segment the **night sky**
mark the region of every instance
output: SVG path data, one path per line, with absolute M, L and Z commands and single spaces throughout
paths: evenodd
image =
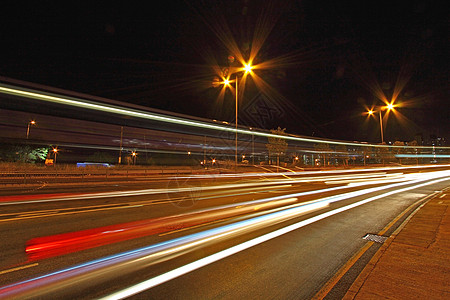
M 268 129 L 282 127 L 289 133 L 338 139 L 380 142 L 379 123 L 362 114 L 368 107 L 384 105 L 381 99 L 396 99 L 397 113 L 386 118 L 385 140 L 411 141 L 419 136 L 426 140 L 435 135 L 450 139 L 450 125 L 448 61 L 448 11 L 444 1 L 259 1 L 254 0 L 222 1 L 172 1 L 152 2 L 143 6 L 124 1 L 120 4 L 98 1 L 71 4 L 49 1 L 27 2 L 13 7 L 3 4 L 0 14 L 1 63 L 0 76 L 27 81 L 193 116 L 234 122 L 234 98 L 229 90 L 221 100 L 220 89 L 212 84 L 218 70 L 229 66 L 228 56 L 236 49 L 230 46 L 234 41 L 245 60 L 260 42 L 261 46 L 254 60 L 255 65 L 271 62 L 267 67 L 253 70 L 264 83 L 263 88 L 253 79 L 248 78 L 240 105 L 239 124 Z

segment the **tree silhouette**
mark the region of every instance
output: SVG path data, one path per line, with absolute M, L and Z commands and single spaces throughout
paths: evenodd
M 268 144 L 266 144 L 266 148 L 268 149 L 269 153 L 269 158 L 271 154 L 275 154 L 277 157 L 277 168 L 279 165 L 279 157 L 285 153 L 288 147 L 288 143 L 287 142 L 284 138 L 280 137 L 275 137 L 269 136 L 268 139 Z M 279 127 L 276 129 L 272 129 L 271 132 L 274 136 L 275 135 L 281 136 L 286 134 L 285 133 L 286 128 L 282 129 Z

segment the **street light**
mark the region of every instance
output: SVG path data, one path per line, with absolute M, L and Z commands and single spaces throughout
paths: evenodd
M 250 73 L 253 67 L 252 68 L 251 64 L 244 64 L 243 70 L 247 73 Z
M 371 109 L 368 111 L 368 115 L 371 116 L 373 116 L 375 112 L 377 112 L 379 113 L 380 125 L 381 137 L 382 145 L 384 142 L 384 138 L 383 125 L 383 121 L 382 110 L 387 110 L 387 112 L 388 112 L 395 109 L 393 108 L 395 107 L 393 103 L 390 103 L 386 106 L 380 106 L 375 108 L 377 109 Z
M 132 151 L 133 161 L 133 165 L 137 164 L 136 163 L 136 159 L 137 153 L 134 151 Z
M 30 120 L 32 121 L 28 122 L 27 128 L 26 139 L 28 139 L 30 131 L 30 126 L 32 125 L 36 125 L 36 122 L 34 120 Z
M 56 159 L 58 151 L 58 149 L 57 148 L 53 148 L 54 158 L 54 165 L 56 168 Z
M 239 96 L 238 98 L 239 93 L 238 86 L 239 86 L 238 73 L 245 71 L 244 75 L 250 73 L 253 67 L 250 63 L 244 63 L 244 66 L 241 68 L 239 68 L 234 72 L 229 75 L 235 73 L 235 171 L 237 171 L 238 153 L 238 104 Z M 226 86 L 230 86 L 230 82 L 229 77 L 224 79 L 223 84 Z

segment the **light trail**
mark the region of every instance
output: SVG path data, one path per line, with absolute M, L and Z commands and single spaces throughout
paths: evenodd
M 395 157 L 398 158 L 450 158 L 450 155 L 438 154 L 396 154 Z
M 1 271 L 0 270 L 0 275 L 22 270 L 33 267 L 40 265 L 38 263 L 34 263 L 32 264 L 26 265 L 13 268 Z
M 240 129 L 224 126 L 170 116 L 163 115 L 140 110 L 122 107 L 109 104 L 102 104 L 84 99 L 63 96 L 30 89 L 21 88 L 14 86 L 0 83 L 0 93 L 29 98 L 42 101 L 82 108 L 90 110 L 99 111 L 150 120 L 192 127 L 208 129 L 235 133 L 236 131 L 242 134 L 266 137 L 281 138 L 294 141 L 324 144 L 344 145 L 351 146 L 365 147 L 386 148 L 410 148 L 412 149 L 431 148 L 427 146 L 405 146 L 383 145 L 350 142 L 346 142 L 308 138 L 291 135 L 279 135 L 251 130 Z M 450 147 L 444 147 L 440 146 L 435 149 L 450 149 Z
M 416 185 L 416 186 L 405 188 L 369 198 L 319 215 L 261 236 L 208 256 L 175 269 L 132 286 L 102 298 L 107 300 L 118 299 L 123 299 L 139 293 L 161 284 L 186 274 L 210 264 L 247 249 L 285 234 L 305 226 L 342 212 L 384 197 L 409 190 L 447 180 L 450 178 L 444 178 L 442 179 L 438 179 L 431 182 Z
M 101 228 L 87 230 L 80 232 L 69 233 L 56 236 L 54 238 L 48 237 L 39 238 L 29 241 L 26 252 L 34 258 L 50 257 L 60 255 L 117 242 L 158 233 L 164 233 L 171 224 L 182 222 L 184 227 L 189 227 L 203 223 L 223 218 L 223 219 L 246 213 L 254 209 L 246 206 L 258 204 L 255 209 L 259 209 L 270 204 L 271 207 L 280 205 L 271 201 L 286 201 L 286 199 L 296 199 L 303 196 L 339 190 L 349 188 L 346 186 L 337 187 L 290 194 L 274 197 L 234 204 L 221 206 L 192 212 L 185 214 L 144 221 L 108 226 Z M 342 197 L 347 198 L 365 194 L 385 189 L 391 188 L 392 184 L 387 186 L 377 187 L 360 191 L 356 191 L 336 196 L 332 196 L 325 199 L 331 203 L 337 201 Z M 370 177 L 385 175 L 385 173 L 370 174 Z M 227 209 L 234 210 L 230 212 L 223 211 Z M 370 181 L 364 184 L 374 184 Z M 399 181 L 408 181 L 404 178 Z M 383 184 L 386 180 L 392 182 L 392 179 L 386 179 Z M 307 203 L 313 203 L 317 201 L 311 201 Z M 70 247 L 67 246 L 71 243 Z
M 47 293 L 67 288 L 79 284 L 88 285 L 112 278 L 117 274 L 125 274 L 177 256 L 205 245 L 253 230 L 277 224 L 315 210 L 327 207 L 330 203 L 360 196 L 374 192 L 373 187 L 364 191 L 352 192 L 316 200 L 307 204 L 292 205 L 285 209 L 231 224 L 182 237 L 147 247 L 96 260 L 46 275 L 0 288 L 0 298 L 5 297 L 19 296 L 23 297 L 30 296 L 36 297 Z M 390 185 L 391 190 L 315 216 L 250 240 L 155 277 L 136 285 L 109 296 L 105 299 L 119 299 L 135 294 L 224 258 L 236 253 L 310 224 L 339 213 L 388 196 L 414 189 L 450 180 L 450 171 L 440 171 L 433 174 L 415 174 L 411 177 L 412 181 L 408 183 L 399 183 Z
M 197 227 L 201 225 L 242 215 L 265 209 L 266 210 L 288 205 L 297 201 L 297 198 L 290 198 L 286 197 L 279 199 L 264 199 L 244 202 L 237 205 L 233 204 L 220 206 L 177 215 L 170 216 L 119 224 L 50 236 L 34 238 L 27 242 L 27 246 L 25 250 L 30 259 L 34 260 L 52 257 L 119 242 L 151 235 L 166 233 L 176 227 L 180 229 Z
M 82 194 L 59 197 L 53 196 L 50 198 L 44 195 L 43 198 L 39 199 L 39 195 L 33 196 L 33 200 L 27 201 L 21 201 L 18 199 L 10 202 L 3 200 L 0 196 L 0 206 L 5 205 L 14 205 L 31 203 L 48 202 L 64 201 L 88 199 L 92 199 L 114 197 L 123 197 L 156 194 L 164 194 L 199 191 L 218 190 L 222 189 L 227 190 L 238 188 L 248 188 L 250 185 L 254 187 L 261 186 L 292 184 L 295 180 L 284 180 L 282 181 L 271 181 L 247 183 L 235 184 L 228 184 L 204 187 L 200 186 L 196 186 L 173 188 L 149 189 L 129 191 L 109 192 Z M 188 179 L 192 177 L 174 177 L 174 179 Z M 8 196 L 2 198 L 8 200 Z M 300 181 L 304 182 L 305 178 Z M 313 178 L 309 179 L 313 181 Z M 15 195 L 14 198 L 18 198 Z
M 10 196 L 0 197 L 0 206 L 9 205 L 15 205 L 32 203 L 49 202 L 65 201 L 89 199 L 93 199 L 113 197 L 123 197 L 156 194 L 164 194 L 214 190 L 227 190 L 240 188 L 244 188 L 248 189 L 250 185 L 254 188 L 261 186 L 270 186 L 281 185 L 305 182 L 318 182 L 326 180 L 335 180 L 347 178 L 355 178 L 350 176 L 339 176 L 335 177 L 327 176 L 304 177 L 297 179 L 292 178 L 288 180 L 284 179 L 280 180 L 275 180 L 260 182 L 256 182 L 236 184 L 229 184 L 201 187 L 203 186 L 196 186 L 173 188 L 150 189 L 127 191 L 94 193 L 73 195 L 58 197 L 55 194 L 50 197 L 44 194 L 41 199 L 39 195 L 33 195 L 33 200 L 26 200 L 22 201 L 15 196 L 14 197 L 14 201 L 8 201 L 9 197 Z M 383 175 L 386 173 L 376 173 L 369 175 L 364 175 L 366 178 L 378 175 Z M 174 179 L 181 179 L 200 178 L 195 176 L 191 177 L 174 177 Z M 363 175 L 355 175 L 360 179 Z M 323 174 L 323 172 L 317 172 L 314 174 Z M 299 175 L 303 175 L 305 173 L 299 173 Z M 375 170 L 369 170 L 373 172 Z
M 298 171 L 294 173 L 290 172 L 284 172 L 262 173 L 254 173 L 232 174 L 221 174 L 207 175 L 201 174 L 188 176 L 180 176 L 176 178 L 211 178 L 212 176 L 220 178 L 249 177 L 274 177 L 282 175 L 288 175 L 292 177 L 299 175 L 325 174 L 342 173 L 372 172 L 377 171 L 407 170 L 416 169 L 423 169 L 423 166 L 398 166 L 396 167 L 386 167 L 364 168 L 355 169 L 335 170 L 307 171 Z M 449 164 L 440 164 L 438 165 L 430 165 L 426 168 L 436 168 L 449 167 Z
M 397 181 L 403 181 L 407 180 L 400 176 L 402 173 L 389 174 L 383 173 L 372 173 L 363 177 L 358 176 L 330 177 L 320 177 L 308 178 L 297 181 L 284 181 L 264 183 L 259 182 L 258 185 L 263 185 L 260 187 L 253 187 L 249 184 L 245 184 L 238 186 L 217 186 L 216 189 L 212 189 L 210 194 L 204 193 L 206 196 L 199 196 L 197 201 L 206 200 L 223 196 L 231 197 L 251 193 L 256 193 L 265 192 L 272 188 L 280 189 L 292 187 L 292 183 L 321 181 L 324 179 L 329 179 L 324 183 L 335 184 L 347 183 L 351 185 L 356 181 L 362 182 L 354 185 L 361 186 L 371 184 L 379 184 L 383 183 L 387 180 L 392 182 L 397 175 L 398 177 Z M 175 199 L 166 200 L 158 199 L 153 200 L 139 201 L 131 202 L 127 201 L 123 203 L 89 206 L 72 208 L 63 208 L 47 210 L 35 211 L 20 214 L 19 216 L 15 213 L 0 214 L 4 219 L 0 219 L 0 222 L 16 221 L 18 220 L 38 218 L 84 213 L 96 211 L 102 211 L 123 208 L 132 208 L 147 205 L 157 205 L 169 203 L 177 200 Z M 351 187 L 349 186 L 342 186 L 329 189 L 321 189 L 293 194 L 293 196 L 298 197 L 309 195 L 334 191 Z M 71 196 L 67 198 L 44 199 L 43 202 L 66 200 L 77 200 L 79 196 Z M 14 204 L 25 203 L 36 203 L 41 201 L 37 199 L 28 202 L 24 201 L 13 202 Z M 204 192 L 201 187 L 197 187 L 192 189 Z M 387 179 L 380 179 L 379 176 L 387 176 Z M 135 195 L 131 192 L 125 196 L 133 196 Z M 100 198 L 104 195 L 100 194 L 94 194 Z M 107 194 L 112 197 L 116 195 Z M 179 188 L 175 190 L 179 193 Z M 6 201 L 4 205 L 9 204 Z M 374 177 L 376 179 L 368 179 Z M 90 194 L 85 196 L 93 196 Z M 348 178 L 345 180 L 341 179 Z
M 0 197 L 0 206 L 26 204 L 30 203 L 53 202 L 101 198 L 116 197 L 122 197 L 155 194 L 165 194 L 185 192 L 203 191 L 224 189 L 249 188 L 250 185 L 254 187 L 272 185 L 279 185 L 306 182 L 338 180 L 349 179 L 353 178 L 341 176 L 335 177 L 328 176 L 316 177 L 304 177 L 296 179 L 292 177 L 289 181 L 284 179 L 276 181 L 274 180 L 254 183 L 230 184 L 202 187 L 198 186 L 194 186 L 182 188 L 168 189 L 150 189 L 129 191 L 96 193 L 74 195 L 59 197 L 52 195 L 52 197 L 44 196 L 40 200 L 39 195 L 33 196 L 32 200 L 21 201 L 15 196 L 13 201 L 7 201 L 8 197 Z M 317 171 L 315 172 L 299 172 L 295 174 L 302 175 L 324 174 L 343 173 L 370 172 L 379 171 L 420 169 L 419 165 L 409 167 L 380 168 L 370 169 L 346 170 Z M 227 174 L 213 174 L 215 175 L 199 176 L 195 175 L 187 177 L 172 177 L 176 179 L 203 178 L 220 177 L 234 177 Z M 242 177 L 259 177 L 263 174 L 242 174 Z M 448 167 L 448 165 L 436 165 L 431 168 Z M 265 176 L 273 175 L 265 173 Z M 286 174 L 293 176 L 291 172 Z M 381 175 L 381 173 L 374 173 Z
M 134 208 L 142 206 L 143 205 L 133 205 L 123 204 L 121 205 L 112 206 L 106 207 L 90 208 L 84 207 L 86 208 L 79 208 L 79 210 L 73 210 L 73 208 L 65 209 L 58 209 L 45 211 L 38 211 L 23 213 L 15 217 L 3 219 L 0 219 L 0 223 L 5 222 L 31 219 L 47 217 L 53 217 L 67 215 L 85 213 L 96 212 L 100 211 L 113 210 L 123 209 Z M 0 216 L 11 215 L 11 214 L 4 214 Z M 73 211 L 67 211 L 71 209 Z M 13 214 L 16 215 L 18 214 Z
M 109 226 L 77 232 L 58 235 L 53 238 L 49 237 L 38 238 L 28 241 L 26 251 L 34 259 L 60 255 L 117 242 L 158 233 L 164 233 L 173 224 L 183 223 L 183 228 L 195 226 L 214 220 L 227 218 L 243 214 L 270 205 L 270 208 L 281 205 L 281 203 L 271 203 L 274 201 L 283 201 L 282 204 L 286 204 L 286 199 L 293 199 L 297 200 L 297 197 L 340 190 L 349 187 L 338 187 L 302 192 L 274 197 L 221 206 L 192 212 L 185 214 L 149 220 Z M 366 190 L 371 192 L 387 188 L 385 187 Z M 385 173 L 369 174 L 375 176 L 385 175 Z M 258 204 L 255 208 L 245 207 Z M 347 195 L 356 195 L 357 192 L 352 192 Z M 330 201 L 336 199 L 333 197 L 329 197 Z M 223 211 L 231 208 L 231 212 Z M 311 201 L 307 203 L 312 203 L 316 201 Z

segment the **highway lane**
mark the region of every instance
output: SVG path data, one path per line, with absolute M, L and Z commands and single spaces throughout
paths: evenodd
M 421 197 L 420 193 L 404 193 L 404 194 L 378 202 L 356 208 L 352 211 L 339 214 L 302 228 L 238 253 L 152 288 L 136 295 L 135 299 L 213 299 L 217 298 L 228 299 L 311 299 L 334 274 L 368 243 L 361 238 L 367 233 L 376 233 L 382 231 L 405 207 L 412 200 L 416 200 Z M 338 299 L 343 296 L 350 282 L 341 282 L 344 287 L 341 294 L 329 299 Z M 434 191 L 436 186 L 429 190 L 422 190 L 423 194 Z M 144 281 L 147 274 L 141 274 L 140 281 Z
M 9 247 L 2 249 L 2 261 L 8 261 L 8 267 L 18 263 L 19 267 L 28 266 L 22 263 L 27 260 L 23 250 L 25 244 L 31 237 L 50 235 L 63 232 L 68 232 L 131 221 L 170 215 L 189 211 L 214 207 L 228 203 L 235 203 L 283 195 L 318 191 L 333 188 L 337 190 L 319 192 L 315 194 L 305 195 L 299 202 L 313 199 L 322 198 L 328 195 L 359 190 L 363 188 L 380 186 L 387 183 L 374 183 L 368 184 L 368 180 L 387 176 L 379 174 L 369 178 L 365 173 L 366 180 L 361 180 L 361 174 L 352 178 L 344 178 L 341 174 L 334 179 L 330 173 L 325 179 L 322 173 L 317 173 L 311 176 L 318 180 L 311 179 L 303 180 L 305 175 L 300 178 L 297 183 L 292 184 L 293 180 L 283 176 L 276 178 L 260 180 L 248 180 L 235 182 L 231 188 L 229 179 L 225 188 L 220 182 L 205 184 L 196 195 L 201 201 L 196 200 L 193 206 L 181 207 L 167 201 L 167 193 L 165 193 L 166 201 L 158 202 L 158 197 L 164 194 L 163 192 L 143 195 L 111 196 L 77 199 L 64 200 L 56 198 L 50 202 L 43 202 L 37 206 L 61 205 L 60 209 L 79 209 L 84 212 L 69 214 L 63 214 L 59 211 L 48 215 L 42 214 L 43 209 L 34 211 L 36 218 L 25 219 L 13 218 L 0 224 L 2 231 L 2 239 L 8 242 Z M 288 247 L 270 249 L 271 256 L 263 246 L 262 254 L 255 254 L 255 257 L 268 256 L 267 260 L 271 261 L 282 253 L 291 253 L 291 257 L 297 257 L 297 251 L 301 253 L 311 251 L 310 255 L 320 253 L 318 247 L 326 244 L 328 248 L 333 250 L 329 253 L 323 253 L 324 264 L 333 266 L 325 270 L 323 274 L 319 272 L 321 280 L 312 280 L 315 284 L 314 288 L 307 286 L 308 292 L 314 291 L 324 283 L 322 279 L 329 278 L 348 257 L 360 248 L 361 236 L 357 238 L 357 242 L 346 242 L 342 245 L 343 241 L 348 237 L 355 238 L 356 232 L 360 233 L 362 224 L 369 224 L 376 227 L 365 228 L 366 232 L 377 232 L 368 229 L 378 229 L 381 225 L 389 223 L 400 211 L 411 204 L 413 200 L 428 194 L 428 190 L 412 193 L 405 190 L 406 195 L 401 197 L 393 196 L 395 200 L 390 200 L 389 205 L 382 205 L 376 207 L 373 214 L 379 217 L 380 213 L 383 217 L 380 221 L 369 217 L 369 210 L 365 211 L 370 206 L 388 200 L 378 200 L 354 209 L 356 211 L 365 208 L 356 215 L 352 214 L 350 218 L 343 218 L 347 212 L 339 214 L 328 219 L 325 226 L 318 232 L 314 232 L 302 238 L 296 235 L 305 230 L 312 230 L 317 224 L 311 225 L 293 232 L 286 235 L 296 234 L 294 240 L 300 239 L 301 243 L 312 244 L 301 251 L 295 247 L 291 249 L 291 245 L 287 241 Z M 173 233 L 138 238 L 125 242 L 117 243 L 66 255 L 38 261 L 39 265 L 4 273 L 0 276 L 3 285 L 31 276 L 85 261 L 111 254 L 169 240 L 174 237 L 181 237 L 190 233 L 201 232 L 205 229 L 219 227 L 229 223 L 234 223 L 243 216 L 237 216 L 220 222 L 206 224 L 192 228 L 183 228 L 180 232 L 176 227 Z M 284 226 L 293 220 L 288 219 L 283 221 L 282 225 L 274 224 L 261 228 L 254 232 L 249 232 L 244 235 L 214 245 L 210 245 L 200 252 L 205 255 L 226 247 L 262 234 L 280 226 Z M 179 259 L 188 261 L 192 259 L 183 255 L 165 264 L 152 265 L 151 273 L 166 269 L 170 266 L 177 266 Z M 94 211 L 79 204 L 87 202 L 91 205 L 119 205 L 120 208 L 107 207 Z M 334 202 L 328 209 L 335 205 L 343 206 L 353 203 L 365 195 L 354 195 L 353 199 Z M 289 268 L 276 271 L 271 269 L 278 269 L 273 261 L 269 272 L 261 272 L 271 276 L 280 272 L 290 273 Z M 316 266 L 322 265 L 317 259 L 305 253 L 301 256 Z M 36 207 L 26 203 L 19 204 L 2 206 L 12 210 L 12 207 L 20 208 L 27 207 Z M 259 246 L 223 260 L 225 262 L 233 257 L 246 256 L 247 251 L 251 252 L 260 247 Z M 154 295 L 166 295 L 159 289 L 164 289 L 164 285 L 153 289 L 149 293 L 156 291 Z M 192 187 L 186 191 L 174 191 L 180 198 L 185 193 L 192 195 Z M 148 269 L 133 276 L 134 279 L 148 276 Z M 255 279 L 252 286 L 258 286 L 258 282 L 266 277 L 257 275 L 261 279 Z M 283 293 L 296 290 L 293 286 L 289 285 Z M 240 273 L 229 265 L 226 270 L 230 269 L 234 270 L 231 274 Z M 336 248 L 333 236 L 337 239 L 340 251 Z M 348 188 L 349 179 L 356 185 Z M 388 183 L 394 183 L 393 177 L 388 177 Z M 174 280 L 173 282 L 187 278 L 191 275 Z M 114 284 L 106 286 L 120 286 L 113 280 Z M 226 294 L 226 284 L 221 291 Z M 267 263 L 258 260 L 258 265 Z M 121 284 L 128 281 L 120 279 Z M 124 207 L 125 204 L 136 207 Z M 37 262 L 28 262 L 30 266 Z M 249 276 L 247 272 L 243 272 L 244 276 Z M 203 272 L 201 269 L 192 273 Z M 11 267 L 2 271 L 15 269 Z M 194 295 L 187 292 L 183 295 Z M 277 247 L 286 242 L 280 244 L 275 243 Z M 193 255 L 198 256 L 198 250 Z M 330 259 L 337 263 L 330 263 Z M 272 278 L 272 282 L 279 279 Z M 370 195 L 379 192 L 373 191 Z M 177 293 L 172 295 L 178 298 Z M 84 294 L 90 292 L 83 290 Z M 246 214 L 246 219 L 251 217 Z M 219 281 L 225 281 L 222 277 Z M 188 280 L 185 284 L 190 285 Z M 197 277 L 196 283 L 200 281 Z M 44 218 L 38 215 L 45 215 Z M 337 254 L 338 258 L 333 259 Z M 287 179 L 291 184 L 287 184 Z M 337 218 L 332 223 L 333 218 Z M 327 228 L 331 226 L 333 230 Z M 344 234 L 345 238 L 340 238 Z M 311 278 L 316 278 L 317 274 Z M 214 289 L 209 292 L 214 293 Z M 335 183 L 330 184 L 331 180 Z M 208 266 L 203 269 L 211 268 Z M 394 190 L 398 188 L 390 188 Z M 169 286 L 173 283 L 169 282 Z M 312 242 L 317 242 L 317 245 Z
M 22 197 L 15 198 L 11 201 L 1 202 L 0 227 L 1 239 L 6 242 L 0 244 L 1 256 L 0 264 L 2 268 L 24 263 L 27 259 L 24 250 L 27 241 L 35 237 L 44 236 L 76 231 L 139 220 L 143 220 L 183 213 L 190 210 L 215 205 L 237 202 L 242 198 L 256 199 L 258 197 L 263 198 L 265 193 L 276 194 L 271 185 L 265 190 L 259 179 L 255 181 L 255 190 L 247 189 L 245 194 L 239 191 L 233 196 L 226 197 L 227 193 L 232 195 L 233 191 L 227 184 L 225 189 L 221 183 L 229 183 L 230 179 L 226 178 L 215 185 L 215 178 L 209 180 L 201 179 L 202 185 L 196 184 L 187 185 L 188 191 L 183 193 L 177 192 L 167 193 L 168 182 L 162 182 L 157 190 L 139 190 L 124 195 L 120 192 L 113 195 L 103 194 L 101 198 L 98 193 L 93 196 L 81 199 L 77 196 L 62 195 L 60 197 L 41 195 L 32 198 Z M 82 262 L 86 257 L 94 258 L 100 255 L 114 253 L 115 249 L 111 251 L 88 251 L 70 261 Z M 67 266 L 65 257 L 50 264 L 52 265 Z M 191 207 L 192 188 L 196 191 L 195 206 Z M 19 273 L 14 273 L 0 278 L 2 282 L 11 282 L 10 276 Z M 240 183 L 232 178 L 232 182 L 238 183 L 238 188 L 248 187 L 247 183 Z M 208 185 L 213 187 L 217 185 L 219 190 L 203 190 Z M 179 201 L 182 196 L 187 196 L 186 205 Z M 131 249 L 135 245 L 128 242 L 124 249 Z M 148 243 L 148 238 L 140 244 Z M 201 198 L 199 192 L 204 192 Z M 179 188 L 186 188 L 185 184 Z M 45 202 L 40 202 L 40 198 Z M 218 192 L 218 196 L 214 192 Z M 46 269 L 42 271 L 50 271 Z

